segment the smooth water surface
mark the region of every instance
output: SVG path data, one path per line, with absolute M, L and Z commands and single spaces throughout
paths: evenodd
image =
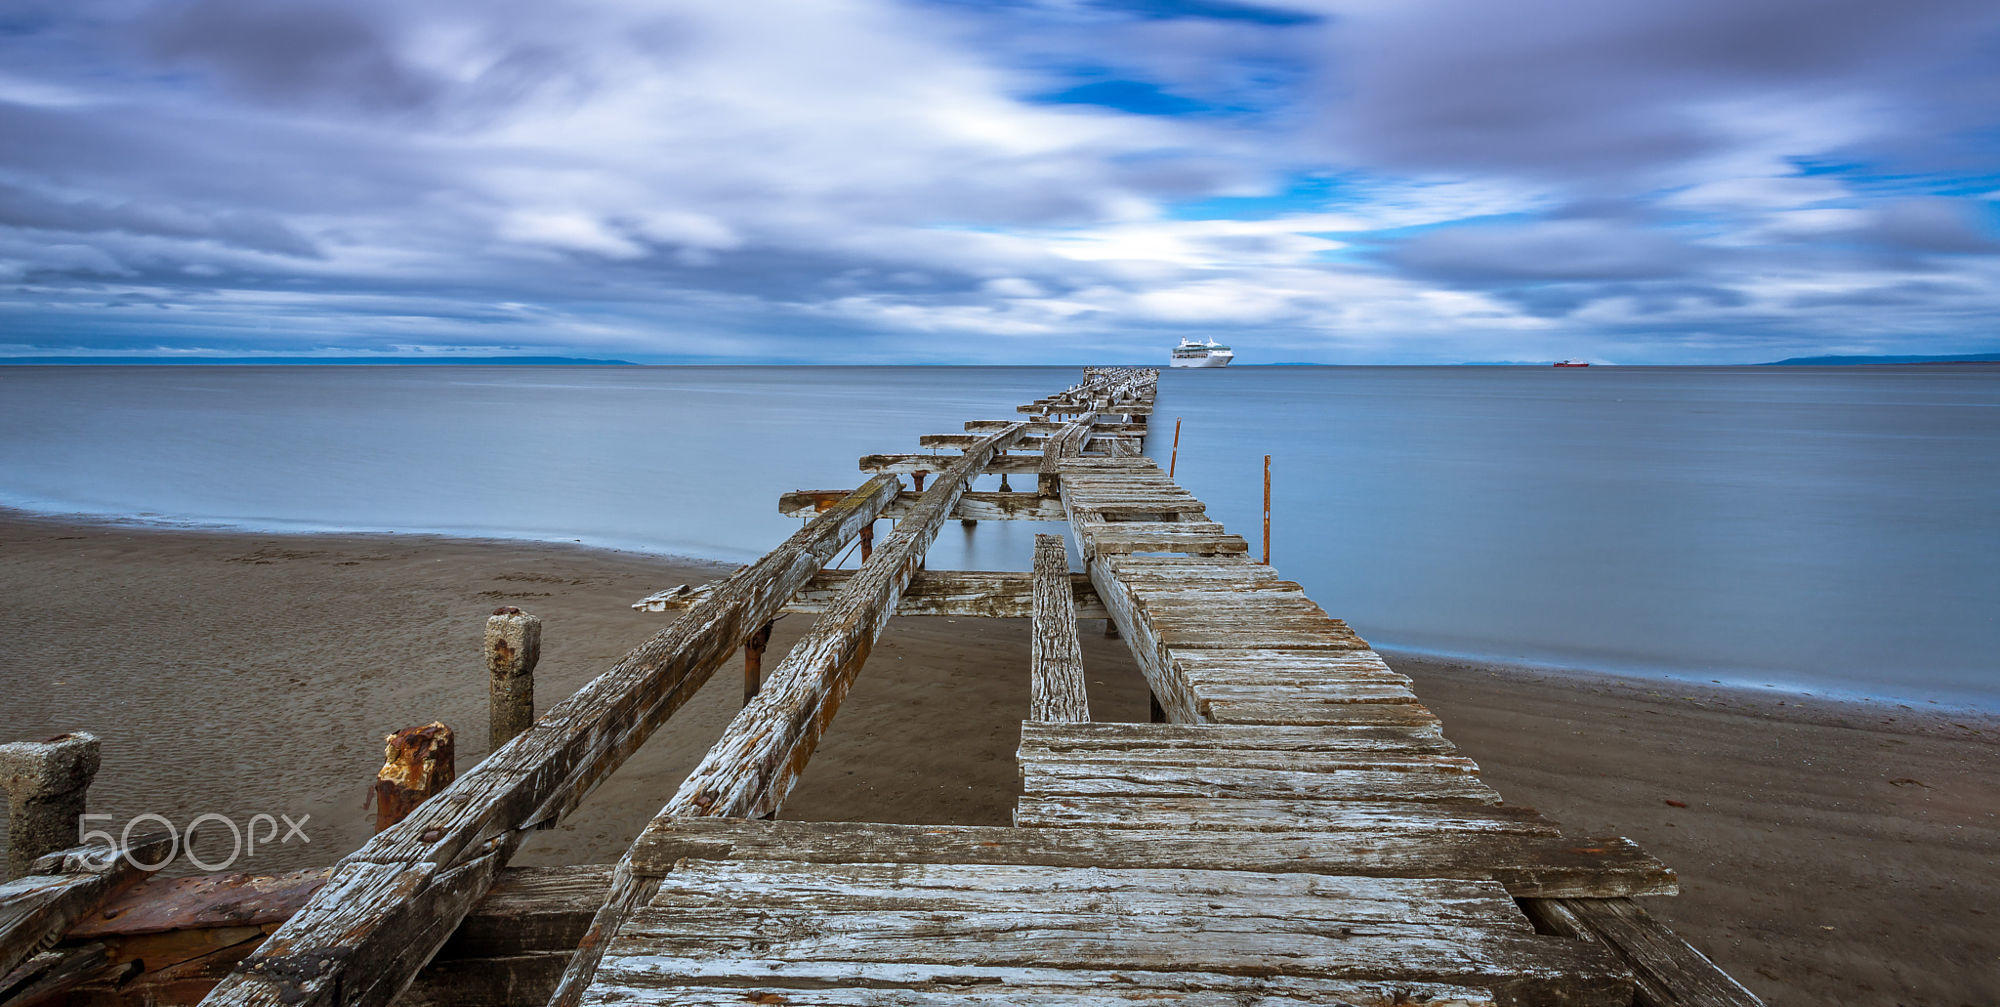
M 1176 416 L 1183 419 L 1178 476 L 1220 519 L 1259 548 L 1263 454 L 1274 456 L 1273 564 L 1377 644 L 1574 666 L 2000 706 L 2000 375 L 2000 367 L 1879 368 L 1252 368 L 1165 372 L 1148 453 L 1166 463 Z M 0 503 L 41 511 L 284 530 L 395 530 L 569 541 L 747 561 L 799 526 L 775 512 L 779 492 L 854 486 L 859 454 L 915 450 L 919 434 L 960 431 L 964 419 L 1013 417 L 1014 406 L 1076 381 L 1074 368 L 430 368 L 0 368 Z M 1026 569 L 1036 523 L 983 521 L 975 530 L 948 523 L 930 555 L 933 568 Z

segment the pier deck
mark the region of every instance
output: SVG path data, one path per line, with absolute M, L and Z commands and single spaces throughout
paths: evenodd
M 675 623 L 354 855 L 226 922 L 269 929 L 184 959 L 164 973 L 82 982 L 90 1002 L 249 1004 L 929 1005 L 1063 1007 L 1082 1004 L 1283 1005 L 1750 1005 L 1758 1000 L 1646 914 L 1633 899 L 1675 892 L 1673 872 L 1624 838 L 1575 835 L 1490 789 L 1401 674 L 1207 514 L 1206 506 L 1140 452 L 1158 372 L 1092 368 L 1078 386 L 924 441 L 927 453 L 864 456 L 860 489 L 787 493 L 779 507 L 807 521 L 780 549 L 715 585 L 662 590 L 634 607 L 682 614 Z M 1012 827 L 788 822 L 776 818 L 892 614 L 1027 618 L 1032 635 L 1031 704 L 1017 751 L 1021 780 Z M 615 866 L 516 872 L 502 866 L 530 830 L 556 823 L 742 645 L 759 655 L 772 619 L 788 611 L 816 617 L 704 758 Z M 1075 574 L 1060 536 L 1039 535 L 1032 573 L 925 571 L 923 554 L 949 518 L 1064 521 L 1083 564 Z M 1113 621 L 1151 689 L 1158 723 L 1093 722 L 1076 638 L 1078 617 Z M 1033 476 L 1033 486 L 974 492 L 977 478 Z M 840 551 L 859 541 L 864 558 L 858 570 L 826 569 Z M 877 544 L 872 528 L 887 518 L 895 531 Z

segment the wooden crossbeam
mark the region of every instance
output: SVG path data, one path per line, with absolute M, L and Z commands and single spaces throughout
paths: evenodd
M 1027 572 L 995 571 L 920 571 L 915 574 L 897 605 L 896 616 L 939 616 L 989 618 L 1026 618 L 1031 617 L 1035 575 Z M 823 570 L 781 609 L 786 614 L 821 614 L 857 572 L 852 570 Z M 660 612 L 679 611 L 707 596 L 711 586 L 691 587 L 686 585 L 653 594 L 632 605 L 636 610 Z M 1071 596 L 1079 618 L 1094 619 L 1109 617 L 1085 574 L 1069 574 Z
M 1627 840 L 1512 833 L 1437 843 L 1432 832 L 1410 838 L 1325 831 L 1198 831 L 819 823 L 662 817 L 650 824 L 628 854 L 635 871 L 663 876 L 682 858 L 792 861 L 810 863 L 933 863 L 1012 864 L 1106 868 L 1211 868 L 1222 864 L 1239 871 L 1407 878 L 1482 878 L 1499 882 L 1517 897 L 1601 897 L 1670 894 L 1676 890 L 1675 874 Z
M 450 935 L 517 847 L 529 826 L 554 821 L 573 808 L 697 690 L 722 662 L 885 508 L 899 488 L 894 478 L 872 479 L 760 560 L 732 575 L 706 602 L 664 629 L 411 814 L 338 863 L 329 882 L 202 1001 L 212 1007 L 377 1006 L 392 1002 Z
M 964 520 L 1023 520 L 1057 522 L 1067 520 L 1060 505 L 1036 492 L 967 491 L 949 517 Z M 782 494 L 778 508 L 785 516 L 809 518 L 846 494 L 850 490 L 801 490 Z M 884 510 L 882 517 L 899 520 L 914 507 L 923 494 L 905 490 Z
M 951 454 L 871 454 L 860 457 L 858 467 L 863 472 L 907 474 L 943 472 L 962 456 Z M 1013 452 L 990 459 L 983 471 L 987 473 L 1015 475 L 1034 474 L 1039 470 L 1040 455 Z

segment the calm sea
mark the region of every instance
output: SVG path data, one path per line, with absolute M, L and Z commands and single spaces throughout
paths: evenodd
M 1274 460 L 1273 564 L 1378 645 L 1563 666 L 2000 707 L 2000 366 L 1884 368 L 1238 368 L 1164 373 L 1149 453 L 1166 462 L 1176 417 L 1183 419 L 1177 476 L 1232 528 L 1258 546 L 1263 454 Z M 915 450 L 917 434 L 960 431 L 964 419 L 1013 417 L 1013 406 L 1076 380 L 1075 368 L 144 368 L 0 368 L 0 503 L 29 510 L 276 530 L 393 530 L 567 541 L 742 561 L 761 553 L 798 527 L 774 508 L 783 490 L 854 486 L 861 453 Z M 1037 524 L 983 521 L 975 530 L 948 524 L 930 558 L 933 568 L 1026 568 Z

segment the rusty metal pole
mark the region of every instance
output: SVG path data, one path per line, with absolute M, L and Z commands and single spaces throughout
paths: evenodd
M 1170 459 L 1169 476 L 1172 480 L 1177 464 L 1178 442 L 1180 438 L 1181 419 L 1177 416 Z
M 87 790 L 100 764 L 100 739 L 88 733 L 72 732 L 38 742 L 19 742 L 0 745 L 0 785 L 8 791 L 10 814 L 6 878 L 22 876 L 35 858 L 79 845 L 80 816 L 84 813 Z
M 1263 534 L 1262 565 L 1270 566 L 1271 514 L 1271 477 L 1270 472 L 1271 456 L 1267 454 L 1264 458 Z
M 774 624 L 768 621 L 746 640 L 744 650 L 744 704 L 747 705 L 758 694 L 761 684 L 761 661 L 770 639 Z
M 380 832 L 399 822 L 426 799 L 441 791 L 455 779 L 455 750 L 453 731 L 440 721 L 428 725 L 400 730 L 385 737 L 385 761 L 378 773 L 374 788 L 377 815 L 376 830 Z
M 486 622 L 483 641 L 489 677 L 489 752 L 495 751 L 533 724 L 534 717 L 534 672 L 539 659 L 542 626 L 541 619 L 512 606 L 504 606 L 495 610 Z
M 872 555 L 874 534 L 874 526 L 872 522 L 860 531 L 860 557 L 862 562 L 866 563 Z

